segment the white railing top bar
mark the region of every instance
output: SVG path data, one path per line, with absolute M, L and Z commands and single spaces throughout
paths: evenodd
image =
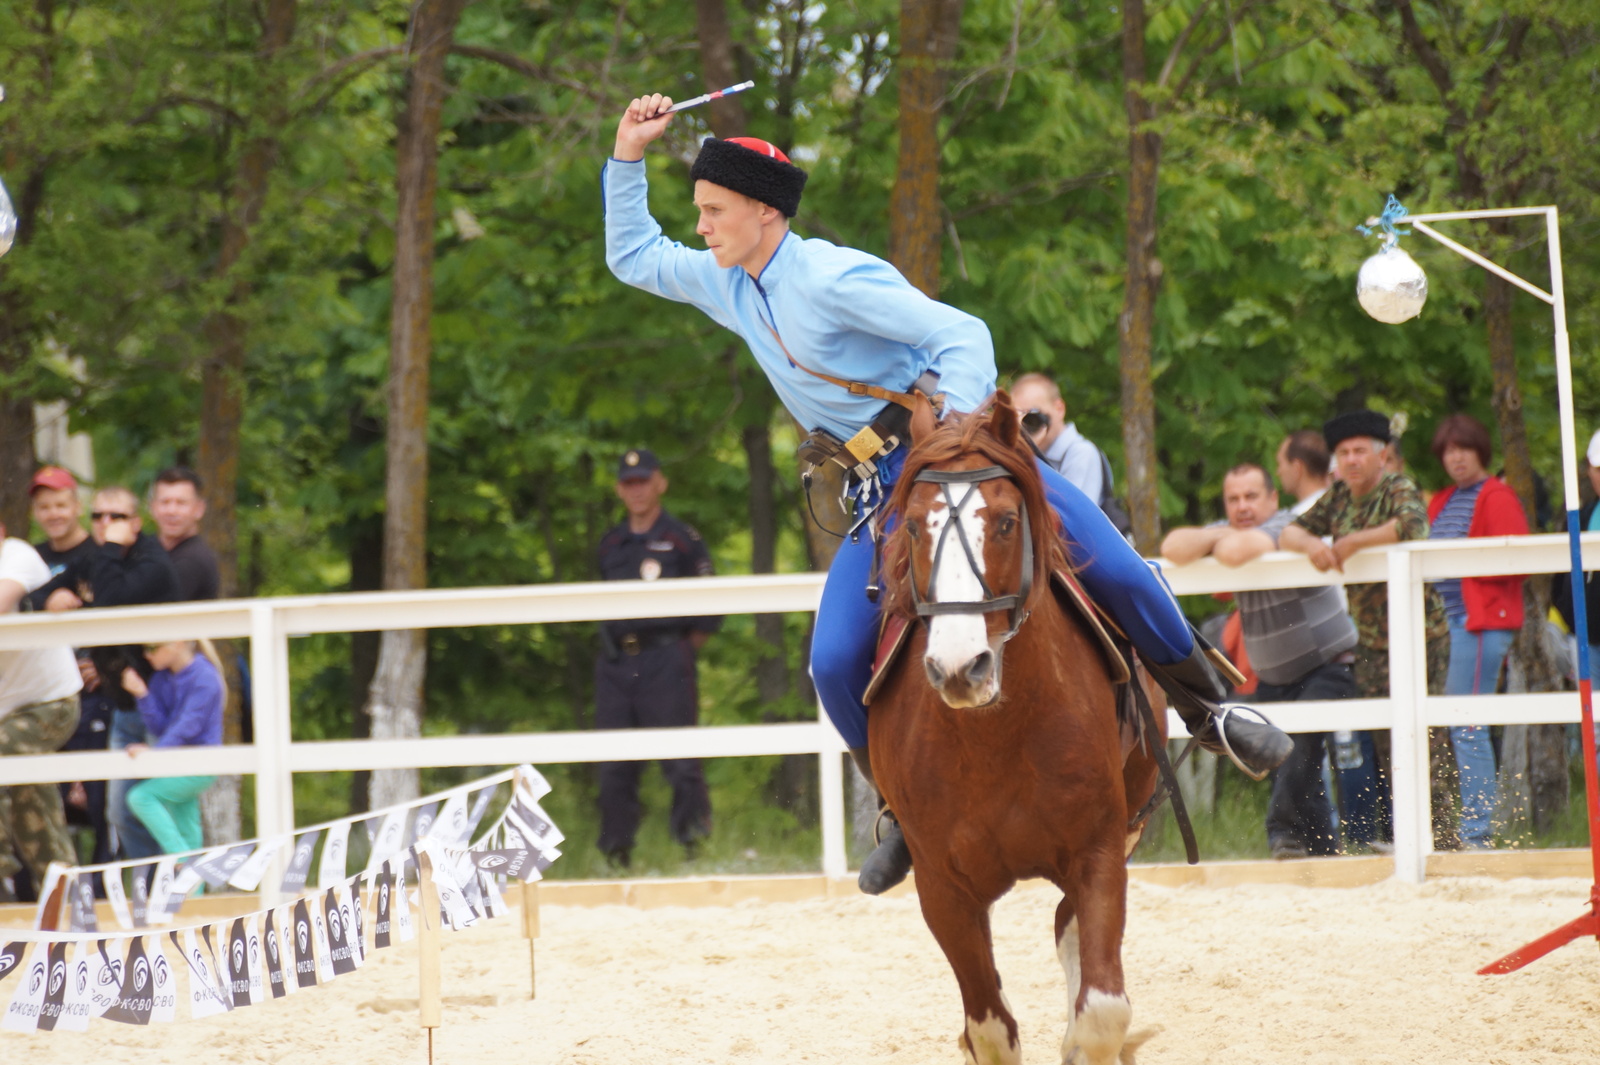
M 395 628 L 462 627 L 721 614 L 807 612 L 816 610 L 824 575 L 818 572 L 780 575 L 730 576 L 652 582 L 626 581 L 295 596 L 12 615 L 0 618 L 0 651 L 64 645 L 87 646 L 204 637 L 244 637 L 251 633 L 253 611 L 271 609 L 287 632 L 298 634 L 373 631 Z M 1178 595 L 1353 583 L 1384 583 L 1389 575 L 1385 556 L 1395 550 L 1419 553 L 1424 578 L 1563 572 L 1570 566 L 1566 536 L 1552 535 L 1476 538 L 1435 543 L 1422 541 L 1363 551 L 1349 559 L 1344 572 L 1319 573 L 1302 554 L 1276 551 L 1239 568 L 1227 568 L 1208 558 L 1182 567 L 1162 563 L 1169 583 Z M 1600 570 L 1600 532 L 1583 536 L 1584 568 Z

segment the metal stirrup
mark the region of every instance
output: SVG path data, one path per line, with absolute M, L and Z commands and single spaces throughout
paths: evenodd
M 898 820 L 888 806 L 881 808 L 872 825 L 872 837 L 875 849 L 883 844 L 882 824 L 887 819 L 898 827 Z
M 1258 771 L 1248 766 L 1234 751 L 1228 739 L 1225 726 L 1228 718 L 1237 711 L 1243 711 L 1257 718 L 1261 723 L 1273 728 L 1277 728 L 1263 713 L 1253 707 L 1242 704 L 1229 704 L 1220 706 L 1218 711 L 1212 715 L 1218 739 L 1225 753 L 1235 766 L 1253 780 L 1258 781 L 1265 779 L 1270 773 L 1270 769 Z

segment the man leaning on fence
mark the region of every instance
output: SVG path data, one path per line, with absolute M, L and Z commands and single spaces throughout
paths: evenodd
M 1343 570 L 1345 561 L 1360 550 L 1427 538 L 1427 511 L 1416 485 L 1405 476 L 1385 470 L 1387 447 L 1392 436 L 1388 417 L 1367 409 L 1336 415 L 1324 425 L 1323 437 L 1337 464 L 1340 477 L 1311 508 L 1286 527 L 1278 540 L 1282 548 L 1306 554 L 1318 571 Z M 1387 840 L 1380 808 L 1387 805 L 1388 732 L 1374 732 L 1365 737 L 1363 766 L 1340 770 L 1348 841 L 1383 848 Z M 1346 585 L 1349 608 L 1360 638 L 1355 650 L 1354 675 L 1360 698 L 1389 698 L 1390 687 L 1386 583 Z M 1429 728 L 1434 847 L 1440 850 L 1460 849 L 1454 812 L 1455 766 L 1447 729 Z M 1443 692 L 1449 653 L 1449 629 L 1443 603 L 1431 587 L 1426 590 L 1426 663 L 1428 692 L 1437 695 Z M 1366 759 L 1374 760 L 1379 774 L 1357 785 L 1357 772 L 1372 767 Z
M 1356 690 L 1351 668 L 1358 634 L 1336 587 L 1320 587 L 1242 591 L 1237 594 L 1246 651 L 1259 680 L 1255 694 L 1256 701 L 1302 701 L 1352 698 Z M 1172 530 L 1162 543 L 1162 555 L 1181 565 L 1209 555 L 1228 566 L 1240 566 L 1276 549 L 1279 537 L 1296 512 L 1280 508 L 1270 474 L 1260 465 L 1245 462 L 1228 471 L 1223 480 L 1224 521 Z M 1285 859 L 1338 854 L 1339 842 L 1331 804 L 1322 776 L 1326 732 L 1294 733 L 1294 751 L 1274 773 L 1266 827 L 1273 858 Z M 1327 452 L 1321 452 L 1321 471 L 1326 474 Z
M 0 651 L 0 755 L 41 754 L 56 752 L 72 736 L 79 717 L 78 693 L 83 685 L 72 648 L 63 646 L 30 650 Z M 14 879 L 25 862 L 36 886 L 42 885 L 50 862 L 78 864 L 66 827 L 61 793 L 54 783 L 0 787 L 0 902 L 15 901 Z M 50 569 L 31 545 L 19 539 L 6 539 L 4 527 L 0 525 L 0 615 L 14 613 L 27 595 L 50 581 Z
M 602 653 L 596 663 L 596 727 L 603 729 L 682 727 L 697 723 L 696 653 L 721 623 L 720 617 L 673 617 L 601 622 Z M 628 515 L 602 538 L 598 551 L 599 568 L 605 580 L 652 580 L 711 575 L 711 558 L 698 532 L 662 509 L 661 499 L 669 484 L 653 451 L 644 448 L 628 450 L 619 461 L 616 491 Z M 616 866 L 629 866 L 642 811 L 638 796 L 643 760 L 604 762 L 599 766 L 601 827 L 598 847 Z M 699 759 L 663 759 L 660 766 L 673 791 L 670 824 L 672 835 L 693 858 L 699 843 L 711 830 L 711 807 L 706 783 Z

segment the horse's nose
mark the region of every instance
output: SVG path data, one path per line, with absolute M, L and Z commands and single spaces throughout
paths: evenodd
M 946 671 L 930 656 L 924 658 L 925 673 L 931 686 L 937 690 L 943 689 L 947 676 Z
M 980 689 L 989 681 L 994 669 L 995 656 L 992 650 L 985 650 L 971 660 L 963 672 L 970 687 L 974 689 Z

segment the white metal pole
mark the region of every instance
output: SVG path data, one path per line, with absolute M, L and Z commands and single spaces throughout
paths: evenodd
M 1547 303 L 1555 303 L 1555 297 L 1489 259 L 1431 228 L 1423 222 L 1408 218 L 1414 228 L 1480 266 Z
M 1425 599 L 1418 560 L 1413 552 L 1402 548 L 1388 551 L 1388 621 L 1391 710 L 1391 755 L 1390 768 L 1395 878 L 1406 883 L 1421 883 L 1425 876 L 1426 858 L 1431 849 L 1431 811 L 1425 700 L 1427 692 Z
M 1583 754 L 1587 814 L 1589 822 L 1592 878 L 1591 913 L 1600 913 L 1594 892 L 1600 891 L 1600 768 L 1596 764 L 1597 751 L 1592 700 L 1592 663 L 1588 644 L 1596 635 L 1588 631 L 1585 581 L 1581 557 L 1576 449 L 1577 441 L 1571 380 L 1570 347 L 1567 326 L 1557 208 L 1549 207 L 1546 217 L 1554 317 L 1554 339 L 1562 436 L 1564 488 L 1572 566 L 1571 581 L 1577 652 L 1581 747 Z

